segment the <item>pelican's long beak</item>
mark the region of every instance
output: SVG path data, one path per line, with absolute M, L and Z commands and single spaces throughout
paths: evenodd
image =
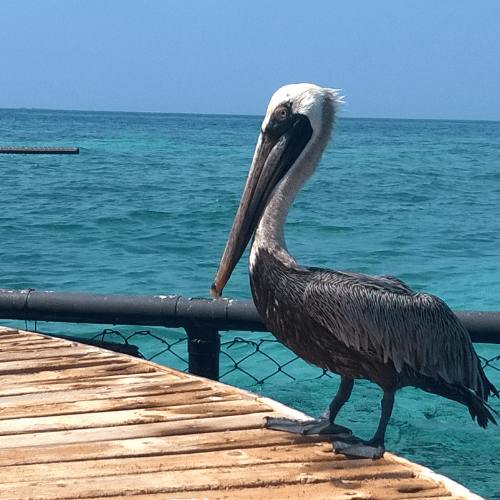
M 220 298 L 223 290 L 231 274 L 244 251 L 257 226 L 267 204 L 276 186 L 289 170 L 301 153 L 312 135 L 312 129 L 308 118 L 303 115 L 292 115 L 288 127 L 276 127 L 275 123 L 269 121 L 266 129 L 261 131 L 235 219 L 210 291 L 213 297 Z

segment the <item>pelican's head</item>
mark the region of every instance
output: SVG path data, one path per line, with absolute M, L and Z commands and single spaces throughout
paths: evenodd
M 281 122 L 285 116 L 286 111 L 290 117 L 297 117 L 303 116 L 307 118 L 315 135 L 325 133 L 329 136 L 333 129 L 336 107 L 338 102 L 336 90 L 320 87 L 312 84 L 304 83 L 299 84 L 292 84 L 286 85 L 277 90 L 272 97 L 267 108 L 267 112 L 262 124 L 261 131 L 265 132 L 267 127 L 273 126 L 273 124 Z
M 335 90 L 323 88 L 310 84 L 291 84 L 281 88 L 272 96 L 264 119 L 246 183 L 237 213 L 210 292 L 215 297 L 220 297 L 223 289 L 247 245 L 276 187 L 285 176 L 295 175 L 299 188 L 315 169 L 331 135 L 334 124 L 336 108 L 339 101 Z

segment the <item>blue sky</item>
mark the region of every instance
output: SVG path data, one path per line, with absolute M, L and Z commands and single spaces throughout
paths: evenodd
M 366 117 L 469 119 L 500 120 L 500 2 L 496 0 L 429 0 L 409 1 L 342 0 L 268 1 L 206 0 L 193 1 L 147 0 L 1 0 L 2 26 L 0 30 L 0 108 L 29 107 L 59 109 L 162 112 L 249 114 L 262 115 L 272 93 L 283 84 L 304 81 L 341 89 L 345 97 L 344 116 Z

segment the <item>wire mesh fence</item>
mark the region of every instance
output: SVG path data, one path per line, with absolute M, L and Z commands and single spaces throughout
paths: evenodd
M 487 372 L 489 368 L 490 369 L 495 371 L 500 374 L 500 355 L 499 355 L 492 358 L 488 359 L 482 356 L 479 356 L 480 359 L 483 367 Z
M 309 366 L 270 335 L 260 334 L 260 338 L 248 340 L 239 336 L 221 342 L 220 355 L 220 380 L 234 385 L 237 381 L 246 385 L 263 384 L 272 380 L 287 380 L 292 381 L 304 376 L 304 368 L 308 378 L 332 377 L 328 371 Z M 148 330 L 136 331 L 130 334 L 124 334 L 117 330 L 111 329 L 105 329 L 99 334 L 92 336 L 89 340 L 112 349 L 118 341 L 129 347 L 129 350 L 136 351 L 139 357 L 184 371 L 188 371 L 189 366 L 187 348 L 188 336 L 182 336 L 175 339 L 163 337 Z
M 230 334 L 223 335 L 220 351 L 220 380 L 235 385 L 249 385 L 331 377 L 331 372 L 309 365 L 280 343 L 271 334 L 261 333 L 250 339 L 237 336 L 225 340 Z M 120 343 L 131 348 L 132 352 L 136 351 L 139 357 L 187 372 L 189 367 L 186 335 L 175 337 L 170 329 L 167 337 L 149 330 L 142 330 L 124 334 L 114 329 L 105 329 L 89 339 L 101 343 L 103 347 L 114 348 L 115 344 Z M 500 378 L 500 355 L 486 357 L 480 353 L 485 349 L 479 349 L 479 357 L 487 375 Z M 496 344 L 488 350 L 497 348 Z

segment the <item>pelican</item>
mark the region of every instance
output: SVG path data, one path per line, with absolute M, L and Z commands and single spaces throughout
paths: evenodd
M 267 427 L 329 435 L 336 451 L 351 456 L 380 457 L 384 452 L 385 434 L 394 403 L 395 391 L 406 386 L 413 386 L 458 402 L 468 407 L 471 416 L 482 427 L 495 420 L 486 402 L 490 393 L 499 396 L 498 391 L 486 377 L 466 329 L 443 300 L 425 293 L 417 293 L 394 276 L 371 276 L 358 273 L 300 266 L 287 250 L 284 238 L 284 227 L 288 211 L 296 195 L 315 170 L 333 131 L 339 100 L 337 91 L 308 84 L 292 84 L 280 88 L 270 99 L 240 203 L 211 290 L 212 296 L 220 299 L 224 287 L 253 234 L 249 257 L 249 276 L 254 303 L 265 325 L 278 340 L 307 362 L 340 375 L 341 379 L 338 391 L 326 412 L 318 419 L 303 423 L 282 419 L 268 419 Z M 367 442 L 354 437 L 348 429 L 335 423 L 337 415 L 350 396 L 355 379 L 367 379 L 379 385 L 383 391 L 380 420 L 374 436 Z

